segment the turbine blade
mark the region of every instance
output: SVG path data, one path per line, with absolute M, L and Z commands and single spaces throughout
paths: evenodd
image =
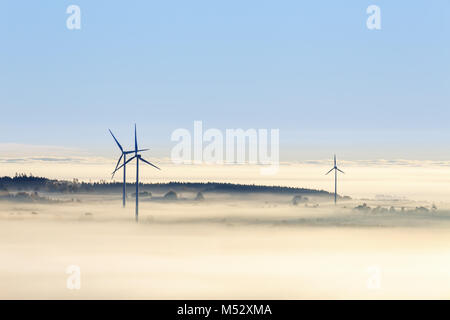
M 138 149 L 137 144 L 137 140 L 136 127 L 136 123 L 135 125 L 135 152 L 136 154 Z
M 137 157 L 135 156 L 134 156 L 128 160 L 123 164 L 120 166 L 115 170 L 114 170 L 113 174 L 116 172 L 131 161 L 135 158 Z
M 135 150 L 131 151 L 125 151 L 122 153 L 127 154 L 133 153 L 137 152 Z M 142 152 L 150 150 L 151 149 L 139 149 L 141 150 L 137 150 L 138 152 Z
M 335 169 L 333 168 L 329 170 L 325 175 L 327 175 Z
M 334 155 L 334 165 L 336 168 L 336 155 Z
M 123 153 L 123 149 L 122 147 L 114 135 L 110 129 L 108 129 L 115 141 L 118 146 Z
M 338 171 L 344 174 L 346 173 L 344 172 L 338 168 L 336 168 Z
M 119 159 L 116 165 L 115 170 L 116 171 L 119 165 L 119 164 L 123 157 L 123 152 Z
M 160 168 L 153 164 L 142 158 L 139 158 L 139 159 L 148 164 L 154 167 L 159 170 L 162 170 Z

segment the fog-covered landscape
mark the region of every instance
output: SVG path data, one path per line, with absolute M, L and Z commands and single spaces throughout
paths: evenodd
M 262 192 L 199 191 L 195 188 L 177 188 L 173 185 L 160 185 L 152 192 L 144 190 L 140 197 L 140 221 L 135 224 L 133 189 L 129 190 L 127 208 L 122 208 L 121 192 L 77 192 L 9 190 L 7 198 L 4 186 L 0 206 L 0 298 L 74 298 L 173 298 L 177 299 L 250 298 L 300 299 L 305 298 L 444 298 L 449 296 L 450 211 L 448 207 L 438 207 L 430 202 L 390 198 L 361 199 L 341 198 L 336 207 L 330 194 Z M 68 277 L 66 270 L 71 265 L 80 266 L 81 290 L 69 290 L 66 284 Z M 379 275 L 377 288 L 368 285 L 374 271 Z

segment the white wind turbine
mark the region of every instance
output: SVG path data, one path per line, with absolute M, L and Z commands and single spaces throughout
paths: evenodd
M 134 151 L 125 151 L 114 135 L 110 129 L 108 129 L 116 143 L 119 148 L 121 152 L 121 155 L 116 165 L 114 173 L 112 175 L 111 180 L 114 176 L 114 174 L 117 170 L 120 163 L 123 157 L 123 162 L 125 165 L 126 161 L 126 157 L 128 153 L 129 154 L 136 152 Z M 123 166 L 123 207 L 125 207 L 126 203 L 126 165 Z M 141 150 L 137 150 L 140 151 L 146 151 L 150 149 L 143 149 Z
M 337 201 L 337 171 L 341 172 L 341 173 L 345 174 L 344 172 L 337 167 L 336 159 L 336 155 L 334 155 L 334 167 L 325 174 L 327 175 L 334 170 L 335 172 L 335 187 L 334 200 L 335 205 Z
M 139 210 L 139 162 L 141 161 L 159 170 L 161 170 L 160 168 L 146 160 L 142 158 L 142 156 L 137 152 L 142 151 L 138 149 L 137 141 L 136 128 L 136 124 L 135 126 L 135 147 L 134 151 L 135 155 L 131 158 L 122 164 L 122 165 L 115 169 L 114 173 L 121 168 L 126 166 L 126 164 L 127 164 L 134 159 L 136 159 L 136 197 L 135 216 L 136 222 L 138 222 Z

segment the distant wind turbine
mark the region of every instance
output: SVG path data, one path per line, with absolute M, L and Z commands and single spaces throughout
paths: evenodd
M 121 168 L 126 166 L 129 162 L 136 158 L 136 197 L 135 216 L 136 222 L 138 222 L 139 210 L 139 162 L 142 161 L 147 164 L 159 170 L 161 170 L 160 168 L 146 160 L 142 158 L 142 156 L 137 152 L 144 151 L 138 149 L 137 139 L 136 128 L 136 124 L 135 127 L 135 148 L 133 152 L 136 154 L 131 158 L 123 163 L 123 164 L 114 170 L 113 174 Z M 143 149 L 146 150 L 148 149 Z
M 325 174 L 327 175 L 334 170 L 335 172 L 335 187 L 334 200 L 335 205 L 337 201 L 337 171 L 338 171 L 345 174 L 344 172 L 337 167 L 336 159 L 336 155 L 334 155 L 334 167 Z
M 129 154 L 136 152 L 134 151 L 125 151 L 114 135 L 110 129 L 108 129 L 116 143 L 119 148 L 121 152 L 121 155 L 117 163 L 113 174 L 112 175 L 111 179 L 113 178 L 115 173 L 117 170 L 122 158 L 123 158 L 123 162 L 125 165 L 126 161 L 126 155 Z M 125 207 L 126 203 L 126 167 L 124 164 L 123 173 L 123 207 Z M 141 149 L 143 150 L 138 150 L 141 151 L 146 151 L 150 149 Z

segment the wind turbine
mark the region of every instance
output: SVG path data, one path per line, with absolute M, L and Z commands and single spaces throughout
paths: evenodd
M 142 156 L 137 152 L 144 151 L 138 149 L 137 139 L 136 128 L 136 123 L 135 126 L 135 150 L 133 151 L 135 154 L 133 157 L 126 161 L 120 166 L 116 168 L 113 174 L 118 170 L 123 167 L 125 168 L 126 164 L 127 164 L 134 159 L 136 159 L 136 197 L 135 216 L 136 222 L 138 222 L 139 210 L 139 162 L 141 161 L 159 170 L 161 170 L 160 168 L 146 160 L 142 158 Z
M 118 168 L 120 162 L 123 157 L 123 162 L 126 163 L 126 155 L 129 154 L 136 152 L 134 151 L 125 151 L 114 135 L 110 129 L 108 129 L 116 143 L 121 151 L 121 155 L 116 165 L 114 173 L 112 175 L 111 180 L 114 176 L 114 175 Z M 126 167 L 124 164 L 123 177 L 123 207 L 125 207 L 126 203 Z M 146 151 L 150 149 L 141 149 L 143 150 L 138 150 L 141 151 Z
M 336 159 L 336 155 L 334 155 L 334 167 L 325 174 L 327 175 L 334 170 L 335 172 L 335 187 L 334 200 L 335 205 L 337 201 L 337 171 L 338 171 L 345 174 L 344 172 L 337 167 Z

